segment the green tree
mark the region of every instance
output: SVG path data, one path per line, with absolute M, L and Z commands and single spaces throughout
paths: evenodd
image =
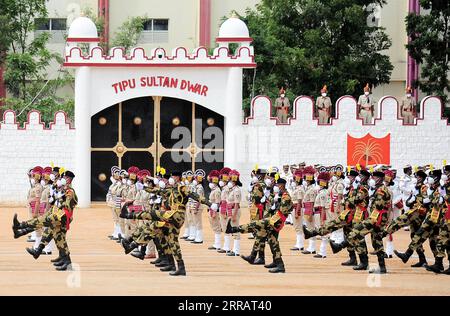
M 1 14 L 1 19 L 7 23 L 1 27 L 0 40 L 2 51 L 0 55 L 4 56 L 5 73 L 4 77 L 6 86 L 12 97 L 4 99 L 5 108 L 10 108 L 17 111 L 19 123 L 26 119 L 26 113 L 33 108 L 43 112 L 43 120 L 47 122 L 53 120 L 53 115 L 49 109 L 56 111 L 64 108 L 70 113 L 74 111 L 69 108 L 73 103 L 70 99 L 58 98 L 56 94 L 57 89 L 69 83 L 73 80 L 67 71 L 62 68 L 63 58 L 57 53 L 49 51 L 46 45 L 51 35 L 47 31 L 39 34 L 33 33 L 35 29 L 35 20 L 47 18 L 46 0 L 0 0 Z M 52 73 L 48 73 L 49 66 L 55 65 L 58 69 Z
M 114 35 L 114 39 L 111 42 L 111 47 L 123 47 L 128 54 L 131 47 L 135 47 L 138 42 L 139 38 L 141 34 L 144 29 L 144 22 L 148 19 L 146 16 L 130 17 L 119 27 L 117 31 Z
M 373 12 L 369 5 L 383 5 L 385 0 L 262 0 L 254 10 L 247 10 L 245 19 L 254 42 L 256 60 L 258 67 L 255 75 L 251 70 L 244 73 L 244 89 L 247 99 L 244 103 L 244 107 L 248 107 L 250 98 L 255 94 L 265 94 L 275 99 L 281 86 L 287 88 L 287 95 L 291 97 L 298 94 L 316 96 L 324 84 L 328 85 L 331 98 L 335 101 L 339 97 L 345 94 L 358 96 L 367 82 L 375 86 L 389 82 L 393 67 L 387 55 L 382 54 L 391 46 L 391 42 L 383 28 L 370 25 L 368 20 Z
M 421 64 L 421 79 L 414 83 L 414 87 L 418 87 L 425 93 L 429 95 L 436 95 L 442 98 L 443 102 L 447 104 L 449 103 L 450 82 L 448 78 L 450 74 L 450 48 L 449 44 L 450 30 L 450 3 L 446 0 L 420 0 L 420 4 L 422 8 L 429 11 L 423 15 L 409 14 L 406 19 L 407 27 L 407 33 L 410 37 L 410 42 L 407 47 L 411 55 L 417 62 Z M 450 118 L 450 112 L 446 114 Z

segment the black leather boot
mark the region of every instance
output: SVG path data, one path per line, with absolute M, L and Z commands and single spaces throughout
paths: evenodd
M 285 269 L 284 264 L 281 258 L 275 260 L 276 266 L 273 268 L 269 269 L 269 273 L 285 273 Z
M 24 228 L 20 229 L 14 230 L 14 239 L 16 239 L 20 237 L 28 234 L 34 231 L 34 229 L 32 228 Z
M 369 273 L 378 274 L 386 274 L 387 272 L 385 264 L 385 253 L 383 252 L 379 253 L 377 253 L 378 262 L 379 264 L 379 268 L 375 268 L 370 270 Z
M 318 232 L 315 230 L 311 231 L 307 229 L 306 225 L 303 225 L 303 228 L 304 238 L 307 239 L 311 238 L 318 235 Z
M 158 268 L 164 267 L 168 265 L 169 265 L 169 261 L 167 255 L 166 256 L 165 254 L 160 257 L 161 260 L 157 263 L 155 263 L 155 267 L 160 267 Z
M 26 248 L 27 252 L 33 256 L 35 258 L 33 259 L 38 259 L 42 252 L 45 247 L 45 245 L 41 244 L 40 243 L 37 249 L 31 248 Z
M 273 262 L 269 264 L 264 265 L 264 268 L 271 269 L 271 268 L 275 268 L 276 267 L 276 263 L 275 261 L 277 260 L 273 259 Z
M 254 264 L 256 257 L 256 251 L 252 251 L 250 255 L 248 256 L 241 255 L 240 257 L 244 260 L 251 264 Z
M 14 232 L 14 230 L 26 228 L 26 224 L 23 222 L 19 222 L 17 213 L 15 213 L 13 217 L 13 227 L 12 225 L 13 230 Z
M 178 269 L 169 273 L 169 275 L 174 276 L 186 276 L 186 272 L 184 262 L 183 260 L 179 260 L 178 262 L 177 260 Z
M 71 260 L 69 255 L 65 256 L 62 262 L 64 263 L 60 266 L 57 266 L 56 269 L 58 271 L 62 271 L 71 270 Z
M 136 242 L 132 241 L 132 239 L 130 238 L 128 239 L 122 239 L 122 241 L 121 243 L 124 249 L 125 254 L 128 254 L 139 246 Z
M 144 260 L 146 251 L 146 247 L 145 245 L 140 247 L 140 251 L 136 253 L 134 252 L 131 253 L 132 256 L 141 260 Z
M 238 233 L 239 232 L 239 228 L 237 227 L 233 227 L 231 224 L 231 220 L 229 220 L 227 224 L 226 230 L 225 233 L 228 234 Z
M 60 253 L 59 256 L 56 258 L 49 261 L 52 263 L 56 263 L 62 260 L 62 257 Z
M 436 257 L 435 259 L 435 263 L 426 267 L 426 270 L 429 271 L 436 273 L 442 273 L 444 272 L 443 259 L 442 257 Z
M 255 260 L 253 264 L 256 265 L 264 265 L 265 263 L 265 256 L 264 251 L 259 251 L 258 258 Z
M 341 251 L 342 249 L 347 247 L 348 246 L 348 242 L 346 240 L 343 242 L 339 244 L 334 242 L 335 241 L 330 240 L 330 245 L 333 252 L 335 254 Z
M 368 268 L 368 258 L 367 254 L 363 254 L 359 255 L 360 260 L 360 264 L 354 267 L 353 270 L 359 271 L 362 270 L 367 270 Z
M 160 271 L 165 272 L 171 271 L 175 271 L 176 269 L 174 257 L 171 255 L 169 256 L 168 257 L 168 265 L 164 266 L 165 267 L 160 268 Z
M 411 265 L 411 267 L 415 268 L 426 267 L 427 265 L 427 261 L 424 252 L 416 250 L 417 253 L 419 257 L 419 262 L 418 262 L 415 264 Z
M 409 247 L 405 253 L 401 253 L 396 250 L 394 250 L 394 253 L 404 262 L 402 263 L 407 263 L 407 262 L 412 254 L 413 254 L 413 252 Z
M 357 260 L 356 256 L 355 251 L 349 251 L 349 260 L 342 263 L 340 264 L 343 266 L 356 266 L 357 264 Z

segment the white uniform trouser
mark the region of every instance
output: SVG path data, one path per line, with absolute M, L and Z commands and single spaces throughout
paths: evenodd
M 194 240 L 197 242 L 202 242 L 203 240 L 202 218 L 202 207 L 200 206 L 199 208 L 192 211 L 192 218 L 193 226 L 195 230 L 195 236 Z
M 296 243 L 294 247 L 298 248 L 300 249 L 304 247 L 304 243 L 303 224 L 303 217 L 301 213 L 300 213 L 298 217 L 296 215 L 296 210 L 292 211 L 293 224 L 296 234 Z
M 220 214 L 219 218 L 222 232 L 225 232 L 226 230 L 227 225 L 228 221 L 228 216 L 225 214 L 220 213 Z M 231 235 L 227 234 L 224 234 L 224 242 L 223 247 L 220 248 L 224 250 L 226 251 L 230 251 L 230 245 Z
M 363 120 L 364 124 L 372 124 L 372 114 L 371 110 L 369 110 L 361 109 L 360 114 L 360 116 Z
M 194 216 L 193 211 L 194 213 L 194 207 L 188 203 L 188 207 L 186 213 L 186 218 L 185 222 L 189 230 L 189 234 L 187 239 L 191 241 L 195 240 L 196 234 L 196 230 L 194 222 Z
M 393 237 L 392 235 L 389 235 L 385 238 L 386 242 L 385 251 L 388 256 L 393 256 L 394 254 L 395 246 L 394 248 Z M 395 207 L 394 206 L 393 213 L 393 219 L 395 219 L 401 215 L 401 210 L 400 210 Z
M 306 221 L 307 228 L 311 230 L 313 230 L 320 227 L 320 225 L 321 219 L 320 214 L 315 214 L 314 213 L 312 222 L 308 221 Z M 316 250 L 316 237 L 313 237 L 309 239 L 309 244 L 307 250 L 307 251 L 311 252 L 315 252 Z
M 319 124 L 328 124 L 329 118 L 328 112 L 323 110 L 318 110 L 319 118 Z
M 209 212 L 208 217 L 211 228 L 214 233 L 214 242 L 213 247 L 217 249 L 221 249 L 221 231 L 220 214 L 217 212 L 213 211 L 212 215 L 211 217 L 211 212 Z

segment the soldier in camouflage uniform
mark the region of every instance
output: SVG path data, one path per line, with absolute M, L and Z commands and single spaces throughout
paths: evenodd
M 277 184 L 274 188 L 276 193 L 271 207 L 274 211 L 274 215 L 270 218 L 266 218 L 261 220 L 251 222 L 251 223 L 237 227 L 233 227 L 229 221 L 226 232 L 227 233 L 241 233 L 256 232 L 257 236 L 256 241 L 260 239 L 267 239 L 274 259 L 274 262 L 269 271 L 271 273 L 284 273 L 285 269 L 279 244 L 278 237 L 278 233 L 282 228 L 287 217 L 292 210 L 293 204 L 291 199 L 285 187 L 286 183 L 286 179 L 278 178 Z
M 426 179 L 426 175 L 424 171 L 420 170 L 415 173 L 417 181 L 412 194 L 406 199 L 405 204 L 407 210 L 401 215 L 393 220 L 384 230 L 383 235 L 387 236 L 394 233 L 405 226 L 409 226 L 411 239 L 413 238 L 416 232 L 420 227 L 425 218 L 427 213 L 427 209 L 423 204 L 423 199 L 427 197 L 426 193 L 428 188 L 427 186 L 423 184 L 424 180 Z M 417 247 L 416 251 L 419 257 L 419 262 L 410 267 L 422 267 L 427 265 L 426 259 L 423 246 L 421 245 Z
M 370 270 L 369 273 L 386 273 L 385 260 L 383 246 L 383 231 L 384 227 L 387 223 L 389 215 L 388 210 L 389 204 L 391 200 L 391 196 L 388 189 L 384 184 L 384 180 L 385 174 L 381 171 L 375 171 L 373 174 L 373 179 L 375 182 L 375 191 L 370 206 L 370 216 L 358 224 L 354 226 L 346 241 L 340 244 L 337 244 L 333 242 L 330 243 L 333 251 L 335 253 L 339 252 L 346 244 L 350 244 L 354 246 L 361 260 L 360 265 L 354 268 L 354 270 L 367 270 L 368 266 L 368 261 L 367 248 L 365 244 L 365 236 L 370 233 L 372 240 L 372 245 L 378 257 L 379 268 Z
M 447 252 L 449 262 L 450 264 L 450 181 L 448 175 L 443 174 L 441 178 L 439 191 L 442 198 L 443 198 L 442 217 L 439 228 L 439 233 L 436 246 L 437 252 L 435 258 L 435 262 L 433 265 L 427 266 L 427 270 L 437 273 L 444 273 L 450 276 L 450 267 L 444 271 L 443 260 L 445 256 L 445 252 Z M 444 166 L 444 173 L 446 169 L 448 174 L 450 171 L 450 165 Z
M 71 171 L 64 171 L 62 182 L 63 180 L 62 190 L 63 194 L 60 194 L 52 210 L 38 219 L 20 223 L 17 218 L 17 214 L 14 215 L 13 222 L 13 230 L 15 239 L 37 228 L 44 226 L 46 227 L 42 236 L 41 242 L 37 249 L 27 248 L 26 250 L 36 259 L 40 256 L 46 245 L 53 239 L 56 241 L 56 245 L 60 253 L 59 261 L 55 262 L 56 270 L 63 271 L 71 267 L 70 253 L 68 247 L 66 239 L 66 234 L 69 229 L 73 216 L 73 212 L 78 200 L 74 190 L 71 185 L 72 181 L 75 176 Z
M 348 181 L 348 187 L 344 193 L 344 209 L 335 220 L 333 220 L 320 227 L 310 231 L 304 224 L 303 231 L 306 239 L 319 235 L 323 236 L 327 235 L 336 230 L 343 228 L 343 230 L 346 238 L 351 231 L 352 227 L 352 221 L 358 204 L 362 203 L 360 199 L 364 193 L 363 191 L 358 199 L 359 190 L 364 191 L 355 180 L 359 175 L 357 171 L 349 169 L 347 173 Z M 343 266 L 357 266 L 357 261 L 355 251 L 351 245 L 347 245 L 347 249 L 350 257 L 348 261 L 342 263 Z
M 430 247 L 436 259 L 437 253 L 436 247 L 439 231 L 440 220 L 442 220 L 444 200 L 438 189 L 440 179 L 443 172 L 439 169 L 430 172 L 428 179 L 429 188 L 426 193 L 426 197 L 422 201 L 424 207 L 427 208 L 427 214 L 422 224 L 413 237 L 411 242 L 408 247 L 407 251 L 403 253 L 396 251 L 393 252 L 405 263 L 409 260 L 410 257 L 428 238 L 430 242 Z

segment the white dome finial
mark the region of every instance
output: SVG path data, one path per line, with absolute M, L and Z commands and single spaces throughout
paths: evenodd
M 71 23 L 68 33 L 68 38 L 90 38 L 95 39 L 93 38 L 98 38 L 98 34 L 96 26 L 94 22 L 90 19 L 86 17 L 82 16 L 81 16 L 77 18 Z
M 247 40 L 248 42 L 249 36 L 249 31 L 246 24 L 240 19 L 235 11 L 233 11 L 231 17 L 224 22 L 220 27 L 219 32 L 218 39 L 230 38 L 238 41 L 242 41 Z

